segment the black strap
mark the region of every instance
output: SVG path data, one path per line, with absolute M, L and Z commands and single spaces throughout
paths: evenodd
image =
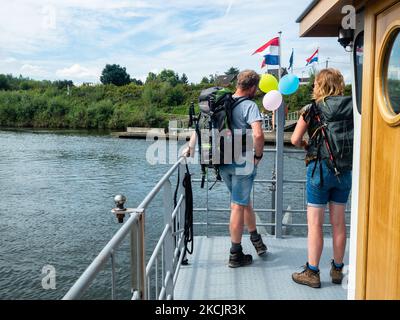
M 311 177 L 313 178 L 318 164 L 319 162 L 320 170 L 320 187 L 323 187 L 324 183 L 323 174 L 322 164 L 321 153 L 321 133 L 319 132 L 316 138 L 317 144 L 317 158 L 315 161 L 314 167 L 312 172 L 312 176 Z
M 191 180 L 191 174 L 189 170 L 188 164 L 186 162 L 186 172 L 181 185 L 185 188 L 185 202 L 184 225 L 184 229 L 183 233 L 184 241 L 184 256 L 182 262 L 183 266 L 189 264 L 186 257 L 186 253 L 192 254 L 194 247 L 193 241 L 194 237 L 193 228 L 193 196 Z M 178 169 L 178 179 L 177 184 L 174 195 L 174 208 L 176 208 L 177 202 L 177 194 L 179 187 L 180 177 L 180 173 Z M 180 225 L 176 226 L 174 220 L 174 232 L 176 232 L 176 227 L 180 230 Z M 175 247 L 177 244 L 177 238 L 175 238 Z M 190 243 L 190 249 L 188 248 Z
M 236 107 L 242 103 L 243 102 L 248 100 L 252 100 L 249 97 L 245 96 L 244 97 L 234 98 L 233 98 L 235 101 L 231 107 L 230 110 L 226 110 L 228 124 L 228 128 L 232 131 L 233 134 L 232 125 L 232 112 L 234 109 Z M 243 134 L 241 138 L 242 140 L 241 144 L 242 146 L 242 153 L 245 149 L 246 145 L 246 134 Z M 235 142 L 232 143 L 232 154 L 234 154 L 233 148 L 235 144 Z M 233 141 L 234 141 L 235 137 L 234 133 L 233 135 L 232 133 Z
M 191 175 L 189 171 L 187 164 L 186 167 L 186 171 L 185 176 L 183 180 L 183 186 L 185 189 L 185 217 L 184 232 L 184 236 L 185 256 L 187 252 L 192 255 L 194 247 L 193 238 L 194 240 L 193 233 L 193 194 L 191 180 Z M 190 249 L 187 247 L 190 242 Z
M 322 139 L 326 142 L 326 148 L 330 158 L 330 162 L 333 167 L 336 176 L 339 182 L 340 182 L 339 176 L 340 172 L 337 166 L 336 160 L 334 155 L 332 152 L 332 147 L 330 142 L 325 128 L 326 124 L 323 120 L 323 115 L 318 106 L 315 100 L 313 100 L 312 105 L 316 118 L 318 122 L 319 129 L 318 135 L 322 135 Z M 319 138 L 318 145 L 318 158 L 320 158 L 320 146 L 323 142 Z M 323 183 L 323 177 L 322 179 L 322 185 Z
M 232 110 L 237 106 L 243 102 L 247 100 L 250 100 L 250 98 L 246 96 L 242 97 L 236 98 L 232 98 L 236 100 L 232 106 L 231 108 Z
M 202 162 L 201 155 L 202 157 L 201 146 L 201 134 L 199 126 L 199 120 L 201 116 L 201 112 L 197 118 L 195 129 L 195 130 L 197 137 L 199 153 L 199 161 L 201 164 L 202 179 L 201 182 L 201 188 L 204 188 L 206 173 L 206 167 Z

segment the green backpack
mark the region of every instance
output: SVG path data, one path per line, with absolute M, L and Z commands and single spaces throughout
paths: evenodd
M 311 151 L 317 158 L 313 172 L 313 176 L 319 161 L 321 167 L 321 160 L 325 160 L 329 168 L 334 171 L 339 180 L 340 173 L 352 170 L 354 131 L 352 97 L 344 97 L 338 96 L 336 97 L 330 97 L 319 106 L 314 100 L 311 107 L 313 110 L 314 120 L 317 124 L 318 128 L 310 140 Z M 323 180 L 320 184 L 323 185 Z
M 233 109 L 242 102 L 250 99 L 247 97 L 234 98 L 231 91 L 225 88 L 217 87 L 212 87 L 201 92 L 199 99 L 200 114 L 196 126 L 196 131 L 199 149 L 199 153 L 202 170 L 202 182 L 201 186 L 203 189 L 207 168 L 211 168 L 215 170 L 216 174 L 216 181 L 220 181 L 219 166 L 232 163 L 233 157 L 235 153 L 234 146 L 235 145 L 232 124 L 232 117 Z M 243 151 L 243 143 L 245 143 L 246 135 L 241 136 L 242 142 L 240 145 Z

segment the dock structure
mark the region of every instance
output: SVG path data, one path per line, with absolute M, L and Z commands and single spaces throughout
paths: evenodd
M 151 138 L 171 140 L 188 141 L 195 129 L 182 129 L 178 131 L 167 132 L 167 134 L 163 128 L 141 128 L 129 127 L 126 132 L 113 132 L 112 136 L 122 139 L 146 139 Z M 264 138 L 266 144 L 274 144 L 276 141 L 276 133 L 272 131 L 264 131 Z M 291 138 L 292 132 L 284 132 L 284 141 L 285 145 L 291 145 Z M 293 129 L 297 122 L 298 121 L 290 120 L 285 127 L 285 130 Z
M 189 265 L 181 267 L 175 288 L 174 299 L 179 300 L 280 300 L 347 300 L 347 278 L 345 277 L 342 285 L 332 284 L 330 277 L 330 262 L 332 258 L 332 238 L 325 239 L 325 245 L 320 265 L 321 289 L 315 289 L 302 285 L 295 284 L 291 277 L 292 272 L 298 272 L 305 263 L 307 258 L 307 239 L 295 237 L 276 238 L 270 236 L 264 238 L 268 248 L 268 253 L 263 257 L 257 257 L 248 237 L 244 237 L 242 243 L 244 252 L 252 254 L 254 263 L 245 267 L 234 269 L 228 267 L 228 262 L 230 243 L 230 237 L 195 237 L 194 242 L 195 249 L 193 255 L 188 255 Z M 346 253 L 345 261 L 349 260 Z

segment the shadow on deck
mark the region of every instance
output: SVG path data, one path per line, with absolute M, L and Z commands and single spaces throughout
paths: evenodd
M 347 277 L 344 278 L 342 285 L 331 284 L 329 273 L 332 254 L 332 238 L 326 238 L 324 250 L 320 265 L 322 289 L 315 289 L 294 283 L 291 278 L 291 274 L 300 270 L 307 260 L 307 238 L 289 238 L 279 239 L 264 237 L 269 252 L 265 258 L 257 257 L 248 237 L 244 237 L 242 243 L 244 252 L 253 254 L 253 264 L 242 268 L 232 269 L 227 266 L 230 241 L 229 237 L 194 237 L 194 254 L 188 256 L 190 265 L 181 267 L 175 290 L 175 300 L 211 300 L 215 299 L 228 300 L 283 300 L 343 300 L 347 299 Z M 347 266 L 347 251 L 345 261 Z

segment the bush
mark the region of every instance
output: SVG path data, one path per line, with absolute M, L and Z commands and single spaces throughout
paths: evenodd
M 91 86 L 87 85 L 76 87 L 69 80 L 55 81 L 37 81 L 21 77 L 14 77 L 10 75 L 0 75 L 0 126 L 18 127 L 27 126 L 53 128 L 72 128 L 117 129 L 124 130 L 128 126 L 151 127 L 167 127 L 169 119 L 176 118 L 176 114 L 187 117 L 189 104 L 194 101 L 196 108 L 200 91 L 214 85 L 209 83 L 197 84 L 184 84 L 177 74 L 169 70 L 165 70 L 158 75 L 150 73 L 145 85 L 139 85 L 132 82 L 123 86 L 116 86 L 112 84 Z M 285 101 L 289 107 L 290 111 L 298 110 L 311 101 L 311 85 L 300 87 L 296 94 L 285 96 Z M 262 106 L 263 93 L 258 92 L 255 99 L 259 106 Z M 351 93 L 351 86 L 346 86 L 346 94 Z M 66 88 L 70 84 L 69 96 Z M 230 90 L 234 92 L 235 88 L 230 86 Z
M 90 104 L 87 111 L 88 121 L 89 128 L 104 129 L 109 127 L 109 122 L 114 110 L 113 109 L 113 103 L 109 100 L 102 100 L 104 101 L 95 102 Z
M 184 89 L 182 84 L 178 85 L 169 89 L 166 93 L 166 100 L 167 106 L 171 107 L 172 106 L 177 106 L 182 104 L 185 102 L 186 98 L 185 90 Z

